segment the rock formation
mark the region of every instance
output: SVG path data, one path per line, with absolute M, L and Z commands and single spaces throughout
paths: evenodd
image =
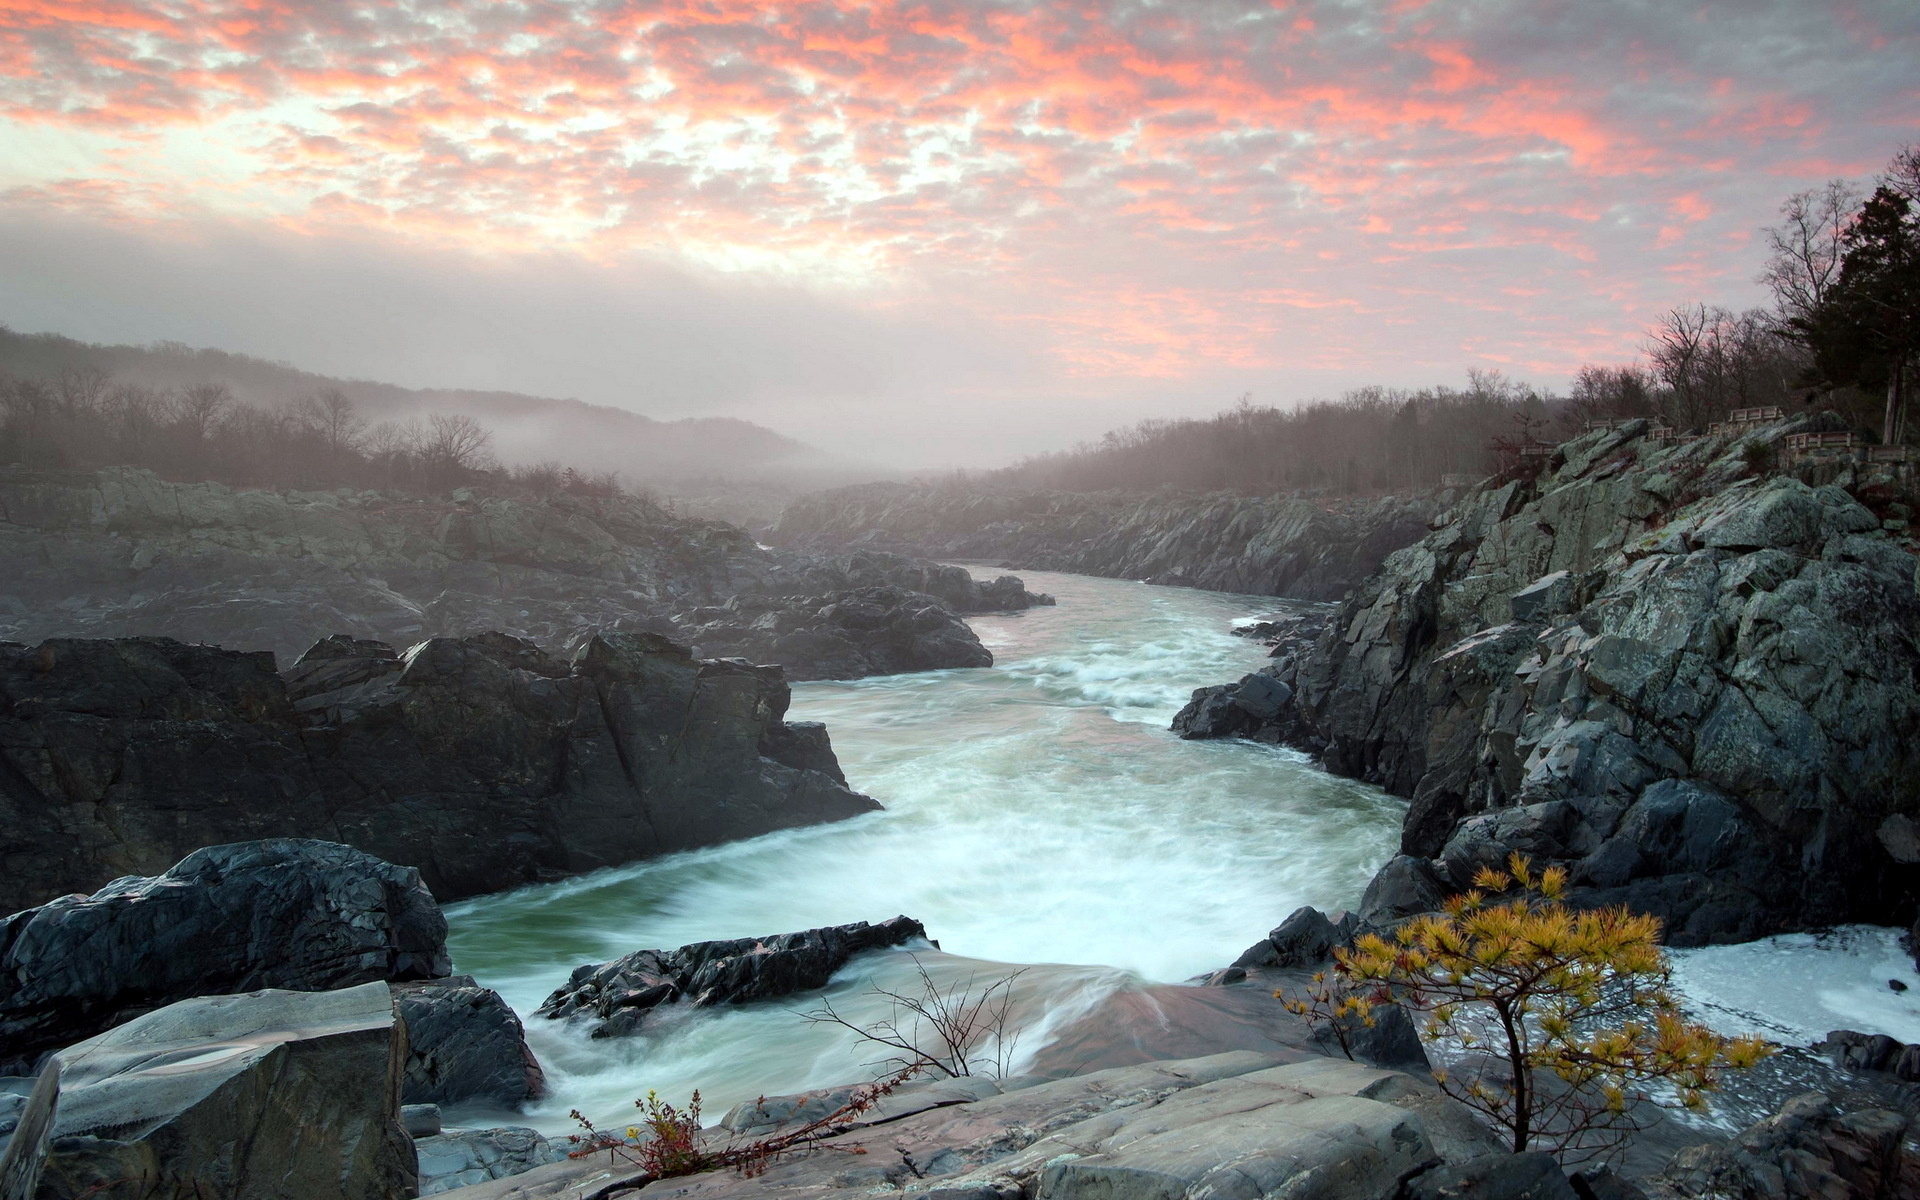
M 1393 555 L 1351 596 L 1298 668 L 1197 698 L 1185 724 L 1238 735 L 1256 717 L 1268 737 L 1319 751 L 1330 770 L 1370 780 L 1411 799 L 1400 858 L 1381 875 L 1361 915 L 1383 918 L 1465 885 L 1477 867 L 1517 851 L 1569 865 L 1582 903 L 1626 903 L 1663 916 L 1674 945 L 1745 939 L 1784 929 L 1855 919 L 1907 923 L 1920 855 L 1920 617 L 1914 544 L 1889 482 L 1863 465 L 1772 470 L 1804 418 L 1751 431 L 1667 444 L 1649 441 L 1642 421 L 1564 444 L 1538 479 L 1491 483 L 1465 498 L 1426 539 Z
M 826 553 L 855 548 L 895 551 L 934 558 L 1009 562 L 1021 569 L 1048 570 L 1311 600 L 1337 600 L 1362 581 L 1387 554 L 1422 537 L 1438 505 L 1426 498 L 1385 497 L 1359 500 L 1307 496 L 1245 497 L 1225 494 L 961 490 L 914 484 L 872 484 L 811 494 L 791 504 L 767 536 L 777 547 Z
M 932 596 L 893 587 L 869 587 L 817 597 L 737 597 L 724 606 L 696 609 L 682 615 L 679 631 L 701 655 L 780 663 L 792 680 L 847 679 L 918 671 L 992 666 L 993 658 L 966 624 Z
M 499 631 L 526 638 L 552 653 L 572 654 L 595 629 L 675 631 L 685 610 L 724 603 L 735 596 L 834 598 L 853 589 L 891 587 L 926 593 L 958 613 L 1015 610 L 1051 600 L 1029 594 L 1015 577 L 977 583 L 965 570 L 888 554 L 822 556 L 768 551 L 737 526 L 680 517 L 637 497 L 508 497 L 470 488 L 433 498 L 352 490 L 321 492 L 238 490 L 214 483 L 173 483 L 138 468 L 112 468 L 95 473 L 45 474 L 0 470 L 0 639 L 35 641 L 51 637 L 166 636 L 189 642 L 269 649 L 288 662 L 319 638 L 337 633 L 402 645 L 428 638 Z
M 469 975 L 392 984 L 395 1008 L 408 1030 L 408 1049 L 404 1067 L 403 1104 L 446 1105 L 478 1103 L 491 1108 L 513 1110 L 545 1093 L 545 1079 L 541 1066 L 525 1042 L 523 1024 L 497 992 L 481 987 Z
M 356 846 L 390 862 L 416 867 L 440 900 L 471 896 L 687 848 L 875 811 L 878 805 L 846 788 L 823 726 L 783 721 L 790 695 L 779 668 L 700 660 L 658 634 L 612 632 L 592 638 L 568 664 L 504 634 L 429 639 L 401 655 L 384 645 L 341 637 L 324 639 L 282 675 L 270 655 L 184 645 L 167 639 L 51 640 L 36 647 L 0 643 L 0 911 L 21 908 L 125 874 L 154 874 L 201 846 L 241 838 L 318 837 Z
M 67 896 L 0 920 L 0 1075 L 31 1073 L 39 1057 L 157 1008 L 196 996 L 231 994 L 265 988 L 322 992 L 376 981 L 426 979 L 447 975 L 446 923 L 415 869 L 394 866 L 346 846 L 316 841 L 274 840 L 199 849 L 157 878 L 121 878 L 90 896 Z
M 579 1019 L 590 1023 L 593 1037 L 619 1036 L 637 1031 L 653 1008 L 678 1002 L 698 1007 L 741 1003 L 823 987 L 854 955 L 927 938 L 922 924 L 902 915 L 875 925 L 862 922 L 765 937 L 694 943 L 671 951 L 641 950 L 607 963 L 582 965 L 541 1006 L 537 1014 L 553 1019 Z
M 386 1200 L 413 1194 L 417 1179 L 415 1152 L 399 1121 L 400 1065 L 405 1038 L 384 983 L 320 993 L 269 990 L 180 1001 L 59 1052 L 43 1078 L 56 1084 L 37 1093 L 20 1126 L 46 1123 L 52 1136 L 43 1141 L 17 1136 L 0 1159 L 0 1178 L 37 1179 L 37 1186 L 17 1194 L 37 1200 L 80 1200 L 121 1190 L 157 1200 L 281 1200 L 293 1196 Z

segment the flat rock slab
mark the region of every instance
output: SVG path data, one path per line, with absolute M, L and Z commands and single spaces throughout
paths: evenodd
M 1038 1198 L 1277 1197 L 1391 1200 L 1403 1179 L 1425 1166 L 1466 1161 L 1499 1149 L 1473 1119 L 1427 1083 L 1399 1073 L 1328 1058 L 1281 1064 L 1272 1055 L 1238 1051 L 1201 1058 L 1110 1069 L 929 1109 L 830 1138 L 810 1152 L 777 1159 L 758 1177 L 719 1172 L 648 1184 L 648 1197 L 712 1200 L 776 1195 L 802 1200 L 848 1200 L 880 1191 L 926 1194 L 933 1200 L 1024 1194 Z M 579 1200 L 626 1195 L 622 1180 L 638 1186 L 640 1170 L 602 1154 L 443 1194 L 459 1200 Z

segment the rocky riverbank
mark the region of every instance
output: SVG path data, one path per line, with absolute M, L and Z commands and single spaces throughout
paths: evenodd
M 1373 781 L 1410 800 L 1401 854 L 1375 881 L 1362 916 L 1379 922 L 1428 907 L 1513 850 L 1569 866 L 1580 901 L 1626 904 L 1664 917 L 1672 943 L 1688 946 L 1852 920 L 1905 924 L 1912 920 L 1920 873 L 1920 615 L 1911 514 L 1894 470 L 1842 462 L 1787 465 L 1786 438 L 1818 418 L 1803 419 L 1683 442 L 1649 440 L 1644 421 L 1590 434 L 1561 446 L 1536 479 L 1491 482 L 1458 501 L 1428 537 L 1393 555 L 1343 603 L 1309 650 L 1294 645 L 1267 671 L 1199 694 L 1175 724 L 1187 736 L 1253 736 L 1312 749 L 1332 771 Z
M 337 633 L 404 646 L 426 638 L 496 631 L 527 639 L 554 654 L 572 654 L 597 629 L 649 630 L 696 642 L 695 629 L 713 624 L 712 609 L 742 597 L 782 603 L 790 615 L 777 635 L 745 627 L 724 638 L 733 651 L 788 667 L 791 678 L 837 678 L 904 661 L 913 669 L 975 666 L 985 653 L 958 614 L 1022 609 L 1051 600 L 1028 593 L 1015 577 L 975 582 L 964 569 L 880 553 L 823 555 L 768 551 L 737 526 L 680 517 L 643 498 L 557 495 L 541 499 L 462 489 L 441 497 L 345 490 L 324 492 L 238 490 L 214 483 L 175 483 L 134 468 L 65 475 L 0 470 L 0 640 L 37 641 L 51 637 L 165 636 L 188 642 L 270 650 L 289 662 L 320 638 Z M 894 630 L 836 623 L 818 613 L 875 587 L 934 597 L 914 604 L 912 639 L 903 652 Z M 821 639 L 789 637 L 819 627 Z
M 1441 503 L 1436 498 L 1391 496 L 1357 499 L 1309 496 L 1247 497 L 1226 494 L 1004 491 L 883 483 L 813 493 L 792 503 L 766 536 L 778 548 L 834 554 L 858 547 L 934 558 L 1007 563 L 1016 569 L 1045 570 L 1310 600 L 1339 600 L 1359 584 L 1386 555 L 1422 537 Z
M 36 646 L 0 643 L 0 911 L 10 911 L 126 875 L 153 874 L 199 847 L 242 837 L 318 837 L 353 845 L 420 872 L 437 896 L 452 900 L 670 852 L 875 811 L 879 805 L 849 789 L 821 724 L 785 722 L 790 693 L 780 668 L 701 659 L 658 634 L 610 632 L 593 638 L 568 662 L 505 634 L 429 639 L 402 653 L 384 644 L 336 636 L 320 642 L 282 673 L 269 653 L 231 651 L 156 638 L 48 640 Z

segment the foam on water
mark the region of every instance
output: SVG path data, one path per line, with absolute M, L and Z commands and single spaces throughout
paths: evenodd
M 1670 951 L 1676 986 L 1698 1018 L 1724 1033 L 1757 1033 L 1782 1043 L 1806 1045 L 1824 1038 L 1829 1031 L 1843 1028 L 1887 1035 L 1906 1042 L 1920 1041 L 1920 973 L 1900 946 L 1902 930 L 1857 924 L 1824 932 L 1781 935 L 1746 944 Z M 1889 984 L 1897 979 L 1909 990 L 1896 992 Z
M 1259 644 L 1226 634 L 1233 619 L 1273 611 L 1275 600 L 1034 573 L 1029 585 L 1058 595 L 1060 607 L 972 620 L 997 667 L 795 686 L 794 718 L 826 721 L 848 779 L 888 810 L 836 825 L 784 832 L 451 907 L 455 961 L 527 1015 L 576 966 L 642 949 L 909 914 L 923 921 L 945 951 L 921 956 L 943 978 L 975 971 L 983 983 L 1018 964 L 1039 964 L 1019 981 L 1023 1053 L 1115 989 L 1184 978 L 1227 963 L 1297 906 L 1348 907 L 1396 845 L 1403 804 L 1370 787 L 1328 776 L 1292 752 L 1242 743 L 1178 741 L 1165 727 L 1195 687 L 1233 678 L 1262 664 Z M 630 1100 L 652 1087 L 671 1097 L 702 1088 L 710 1117 L 740 1099 L 851 1080 L 871 1058 L 843 1032 L 807 1024 L 792 1013 L 818 999 L 680 1015 L 642 1038 L 593 1042 L 535 1018 L 528 1035 L 552 1075 L 554 1096 L 531 1115 L 543 1129 L 565 1128 L 567 1108 L 578 1106 L 602 1123 L 623 1121 Z M 901 953 L 868 956 L 834 984 L 834 1004 L 865 1019 L 885 1013 L 867 987 L 911 984 L 912 959 Z

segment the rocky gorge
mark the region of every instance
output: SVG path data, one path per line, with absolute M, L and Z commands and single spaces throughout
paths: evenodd
M 0 639 L 35 641 L 51 636 L 160 636 L 294 657 L 332 633 L 407 646 L 428 637 L 500 632 L 530 640 L 553 654 L 571 654 L 594 629 L 650 630 L 688 641 L 696 628 L 757 662 L 779 663 L 797 680 L 866 669 L 868 656 L 889 667 L 903 658 L 924 667 L 978 666 L 984 652 L 957 614 L 1020 609 L 1049 602 L 1008 576 L 981 584 L 962 569 L 882 553 L 811 555 L 766 550 L 736 525 L 680 517 L 644 496 L 500 495 L 469 487 L 439 496 L 352 490 L 306 492 L 167 481 L 141 468 L 112 468 L 86 473 L 0 472 Z M 763 608 L 745 616 L 712 611 L 746 596 Z M 851 599 L 850 608 L 886 610 L 851 621 L 835 605 Z M 768 606 L 782 610 L 779 621 L 759 623 Z
M 1333 771 L 1373 781 L 1410 801 L 1399 849 L 1363 902 L 1362 917 L 1379 923 L 1429 908 L 1514 850 L 1569 867 L 1582 903 L 1622 903 L 1663 917 L 1673 945 L 1728 941 L 1852 920 L 1905 924 L 1913 919 L 1920 860 L 1920 619 L 1914 539 L 1897 469 L 1836 461 L 1789 463 L 1788 438 L 1821 420 L 1815 415 L 1697 439 L 1654 441 L 1644 420 L 1590 433 L 1561 446 L 1535 479 L 1492 480 L 1457 501 L 1424 539 L 1388 557 L 1311 638 L 1287 638 L 1273 667 L 1197 696 L 1175 722 L 1183 736 L 1249 736 L 1309 748 Z
M 1355 499 L 1307 494 L 1260 497 L 1168 491 L 1074 493 L 887 483 L 844 488 L 803 496 L 790 505 L 766 535 L 774 546 L 826 554 L 865 549 L 967 561 L 1006 562 L 1016 569 L 1056 571 L 1307 600 L 1340 600 L 1390 553 L 1424 536 L 1440 501 L 1422 496 Z

